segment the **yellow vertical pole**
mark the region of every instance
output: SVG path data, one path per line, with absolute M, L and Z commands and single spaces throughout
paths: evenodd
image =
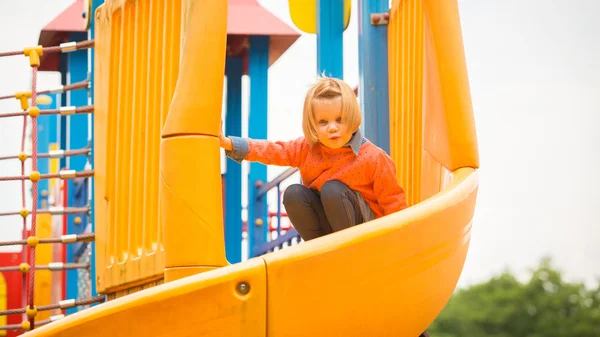
M 7 286 L 5 279 L 2 273 L 0 273 L 0 311 L 7 310 L 8 297 Z M 2 315 L 1 317 L 0 315 L 0 326 L 3 326 L 7 325 L 7 317 L 6 315 Z M 0 330 L 0 336 L 6 336 L 8 331 L 4 330 Z
M 160 178 L 159 191 L 165 255 L 165 282 L 227 265 L 225 256 L 220 168 L 220 152 L 218 136 L 220 125 L 226 51 L 227 1 L 199 0 L 188 3 L 181 28 L 184 32 L 180 70 L 173 98 L 162 133 L 160 160 Z
M 50 271 L 36 269 L 36 275 L 34 295 L 34 303 L 37 305 L 43 305 L 47 303 L 51 303 L 52 293 L 52 272 Z M 52 216 L 49 214 L 41 214 L 37 216 L 37 236 L 41 238 L 47 238 L 52 237 Z M 53 245 L 38 245 L 36 248 L 36 265 L 48 265 L 52 260 L 52 251 Z M 39 311 L 34 319 L 37 321 L 45 320 L 50 317 L 51 313 L 50 311 Z

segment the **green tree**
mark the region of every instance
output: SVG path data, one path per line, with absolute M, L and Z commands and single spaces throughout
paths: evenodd
M 587 289 L 583 283 L 570 283 L 564 280 L 560 271 L 553 268 L 551 259 L 544 258 L 536 269 L 532 271 L 530 280 L 525 283 L 519 282 L 510 272 L 506 271 L 484 283 L 477 284 L 457 291 L 439 316 L 428 330 L 433 337 L 600 337 L 600 283 L 594 289 Z

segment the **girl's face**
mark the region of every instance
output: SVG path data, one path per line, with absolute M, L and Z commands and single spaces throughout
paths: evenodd
M 340 148 L 346 144 L 352 137 L 352 133 L 348 129 L 348 125 L 342 122 L 342 107 L 341 100 L 338 99 L 333 101 L 324 103 L 320 102 L 313 105 L 313 110 L 315 118 L 315 124 L 319 142 L 328 147 L 334 149 Z

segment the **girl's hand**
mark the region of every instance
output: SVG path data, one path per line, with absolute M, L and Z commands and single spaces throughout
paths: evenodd
M 232 151 L 233 149 L 233 144 L 230 138 L 224 136 L 223 133 L 223 122 L 221 119 L 221 123 L 219 135 L 220 147 L 221 147 L 228 151 Z

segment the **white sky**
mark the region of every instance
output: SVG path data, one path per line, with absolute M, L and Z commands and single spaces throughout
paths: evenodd
M 542 255 L 552 255 L 560 268 L 572 279 L 591 281 L 600 276 L 600 176 L 599 134 L 595 131 L 600 125 L 600 49 L 596 32 L 600 31 L 600 23 L 594 19 L 600 11 L 600 2 L 593 0 L 560 1 L 556 0 L 460 0 L 461 18 L 481 155 L 480 190 L 469 254 L 461 280 L 462 285 L 485 279 L 507 267 L 522 272 L 533 266 Z M 270 69 L 269 96 L 269 139 L 288 139 L 301 135 L 301 109 L 304 93 L 316 73 L 316 36 L 303 35 Z M 0 0 L 0 50 L 9 51 L 36 44 L 40 29 L 74 0 Z M 30 69 L 23 57 L 0 58 L 0 95 L 28 89 L 30 84 Z M 345 78 L 353 87 L 358 81 L 356 16 L 352 15 L 350 26 L 345 34 L 344 57 Z M 0 122 L 0 155 L 17 153 L 21 119 L 5 119 Z M 19 183 L 1 182 L 0 187 L 0 211 L 19 209 Z M 19 217 L 0 219 L 0 240 L 20 238 Z M 259 0 L 261 4 L 291 26 L 286 0 Z M 0 175 L 19 174 L 18 163 L 0 163 Z M 0 101 L 0 112 L 19 111 L 16 101 Z M 39 79 L 40 87 L 52 86 L 57 80 L 55 76 L 44 74 Z M 280 172 L 280 168 L 269 168 L 270 179 Z

